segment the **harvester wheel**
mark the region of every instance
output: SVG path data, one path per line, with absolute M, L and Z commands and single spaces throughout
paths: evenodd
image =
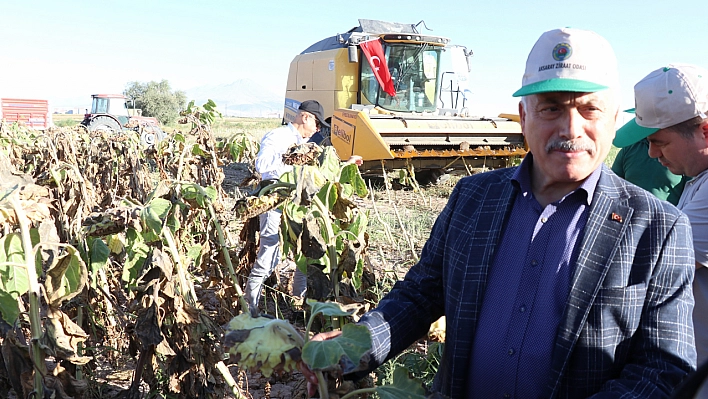
M 104 116 L 99 116 L 94 118 L 89 122 L 88 126 L 88 130 L 92 132 L 97 131 L 104 131 L 117 133 L 122 131 L 120 124 L 111 118 Z

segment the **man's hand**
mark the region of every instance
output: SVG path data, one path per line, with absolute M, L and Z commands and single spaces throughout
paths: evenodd
M 307 381 L 308 397 L 311 397 L 316 393 L 319 382 L 316 374 L 312 371 L 309 368 L 306 364 L 301 361 L 298 363 L 298 367 Z M 323 341 L 335 338 L 341 335 L 342 331 L 335 331 L 320 333 L 312 337 L 310 341 Z
M 363 163 L 363 158 L 360 156 L 356 155 L 352 155 L 346 162 L 347 163 L 352 163 L 358 165 L 356 166 L 361 166 Z

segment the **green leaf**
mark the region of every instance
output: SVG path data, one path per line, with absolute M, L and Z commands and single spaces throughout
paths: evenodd
M 154 198 L 148 203 L 147 207 L 155 211 L 159 218 L 161 219 L 165 218 L 172 207 L 171 201 L 161 198 Z
M 194 144 L 192 148 L 192 155 L 205 156 L 207 155 L 205 151 L 197 144 Z
M 101 238 L 90 238 L 88 243 L 89 247 L 90 267 L 92 280 L 91 284 L 94 289 L 96 286 L 96 280 L 98 271 L 106 266 L 110 253 L 110 249 Z
M 297 269 L 304 274 L 307 275 L 308 258 L 301 254 L 302 253 L 297 253 L 295 256 L 295 261 Z
M 192 260 L 195 265 L 199 265 L 202 252 L 202 248 L 203 249 L 201 245 L 197 244 L 189 247 L 187 253 L 187 257 Z
M 353 164 L 350 164 L 345 166 L 342 170 L 339 182 L 343 184 L 350 184 L 354 188 L 354 192 L 361 198 L 368 196 L 368 192 L 366 184 L 361 176 L 360 172 L 357 165 Z
M 214 202 L 217 198 L 217 191 L 214 187 L 210 186 L 207 187 L 203 189 L 209 199 Z
M 47 271 L 47 277 L 44 284 L 49 304 L 55 307 L 59 307 L 61 303 L 74 297 L 83 289 L 88 279 L 88 274 L 86 266 L 84 262 L 80 257 L 77 250 L 67 245 L 64 255 L 60 257 L 51 265 Z
M 122 280 L 126 282 L 129 286 L 134 285 L 137 280 L 140 270 L 148 255 L 149 247 L 145 242 L 142 235 L 138 233 L 133 229 L 128 229 L 126 233 L 126 260 L 123 267 Z
M 17 233 L 12 233 L 0 238 L 0 289 L 1 289 L 16 298 L 26 293 L 29 289 L 29 283 L 27 271 L 25 267 L 25 256 L 21 236 Z
M 1 289 L 0 290 L 0 312 L 2 312 L 2 317 L 4 321 L 13 326 L 19 315 L 19 306 L 17 297 Z
M 38 250 L 35 253 L 35 268 L 37 276 L 40 277 L 42 276 L 42 266 L 43 260 L 42 255 L 42 251 Z M 39 244 L 42 240 L 39 230 L 35 228 L 30 228 L 30 236 L 33 249 Z
M 302 196 L 305 195 L 308 199 L 317 194 L 324 185 L 328 182 L 317 167 L 309 165 L 304 165 L 300 166 L 295 166 L 293 171 L 296 177 L 297 182 L 296 185 L 294 202 L 298 204 L 302 204 L 303 200 Z
M 333 146 L 325 146 L 321 158 L 320 171 L 324 177 L 328 180 L 333 182 L 338 180 L 340 175 L 340 161 Z
M 307 299 L 307 303 L 311 308 L 311 318 L 320 313 L 324 316 L 332 317 L 336 317 L 351 316 L 354 311 L 346 311 L 342 309 L 340 304 L 335 302 L 319 302 L 315 300 L 311 299 Z
M 325 255 L 318 260 L 319 263 L 322 267 L 322 272 L 326 274 L 328 274 L 331 272 L 332 268 L 331 262 L 329 257 L 327 253 L 325 253 Z M 327 249 L 329 252 L 329 245 Z
M 170 229 L 173 234 L 181 228 L 181 224 L 180 220 L 177 216 L 176 214 L 178 211 L 170 213 L 170 214 L 167 219 L 167 225 Z
M 214 201 L 217 196 L 217 192 L 215 188 L 211 187 L 204 188 L 194 183 L 190 183 L 182 185 L 182 194 L 183 198 L 188 199 L 195 200 L 200 208 L 205 208 L 207 205 L 207 199 Z
M 16 233 L 12 233 L 0 238 L 0 311 L 4 320 L 9 324 L 13 325 L 19 316 L 19 307 L 18 298 L 29 290 L 29 283 L 28 276 L 25 266 L 25 257 L 20 235 Z
M 352 197 L 354 193 L 354 188 L 351 184 L 347 184 L 339 183 L 341 187 L 341 196 L 348 199 Z
M 393 384 L 389 385 L 379 386 L 375 388 L 377 393 L 381 399 L 426 399 L 425 391 L 420 380 L 409 378 L 409 371 L 404 367 L 399 367 L 394 370 L 393 377 Z
M 322 202 L 331 211 L 338 198 L 337 191 L 337 187 L 331 182 L 327 182 L 320 190 L 317 194 L 317 196 Z
M 345 370 L 359 365 L 361 359 L 371 347 L 371 336 L 368 327 L 354 324 L 346 324 L 342 329 L 342 334 L 335 338 L 324 341 L 309 341 L 303 346 L 302 357 L 303 361 L 313 370 L 320 370 L 329 368 L 338 364 L 342 361 L 350 367 L 344 367 Z
M 196 199 L 199 193 L 198 187 L 196 184 L 192 183 L 186 183 L 182 185 L 181 193 L 183 198 L 189 200 Z
M 363 263 L 364 263 L 362 258 L 357 259 L 357 264 L 352 276 L 351 275 L 352 284 L 357 291 L 361 289 L 362 282 L 363 268 Z
M 368 223 L 368 218 L 365 212 L 358 212 L 352 221 L 349 225 L 346 230 L 352 232 L 363 244 L 364 240 L 363 234 L 366 230 Z
M 144 239 L 148 242 L 150 242 L 158 240 L 162 230 L 162 221 L 159 214 L 157 213 L 155 209 L 148 206 L 149 207 L 142 208 L 140 215 L 141 221 L 143 226 L 145 227 L 144 232 Z
M 285 205 L 284 213 L 286 213 L 288 217 L 298 223 L 302 223 L 304 217 L 308 212 L 308 208 L 288 201 Z

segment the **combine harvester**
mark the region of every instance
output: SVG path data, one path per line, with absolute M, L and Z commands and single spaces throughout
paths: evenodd
M 290 66 L 285 99 L 284 122 L 293 121 L 300 102 L 310 99 L 319 100 L 330 119 L 331 132 L 325 132 L 342 160 L 356 154 L 363 157 L 362 174 L 380 175 L 384 166 L 387 171 L 401 169 L 420 176 L 423 170 L 437 171 L 436 175 L 451 172 L 470 174 L 477 168 L 490 169 L 509 166 L 512 158 L 527 154 L 517 115 L 502 114 L 493 118 L 471 116 L 464 104 L 470 53 L 464 46 L 452 45 L 449 39 L 420 33 L 417 25 L 359 19 L 359 26 L 315 43 L 294 58 Z M 445 57 L 453 67 L 451 71 L 442 71 Z

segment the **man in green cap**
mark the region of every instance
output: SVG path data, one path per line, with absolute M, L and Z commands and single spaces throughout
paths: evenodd
M 655 195 L 657 198 L 668 201 L 674 205 L 677 205 L 684 188 L 685 184 L 691 177 L 673 174 L 655 158 L 651 158 L 648 154 L 649 144 L 645 138 L 635 143 L 620 149 L 616 156 L 612 165 L 612 171 L 629 182 L 633 183 Z M 634 109 L 624 111 L 634 113 Z
M 696 270 L 693 286 L 695 305 L 693 315 L 698 365 L 708 360 L 708 195 L 708 117 L 708 70 L 694 65 L 674 64 L 653 71 L 635 85 L 635 118 L 618 130 L 614 143 L 617 147 L 624 147 L 645 139 L 649 142 L 648 154 L 675 174 L 693 177 L 685 186 L 677 207 L 688 216 L 692 227 Z

